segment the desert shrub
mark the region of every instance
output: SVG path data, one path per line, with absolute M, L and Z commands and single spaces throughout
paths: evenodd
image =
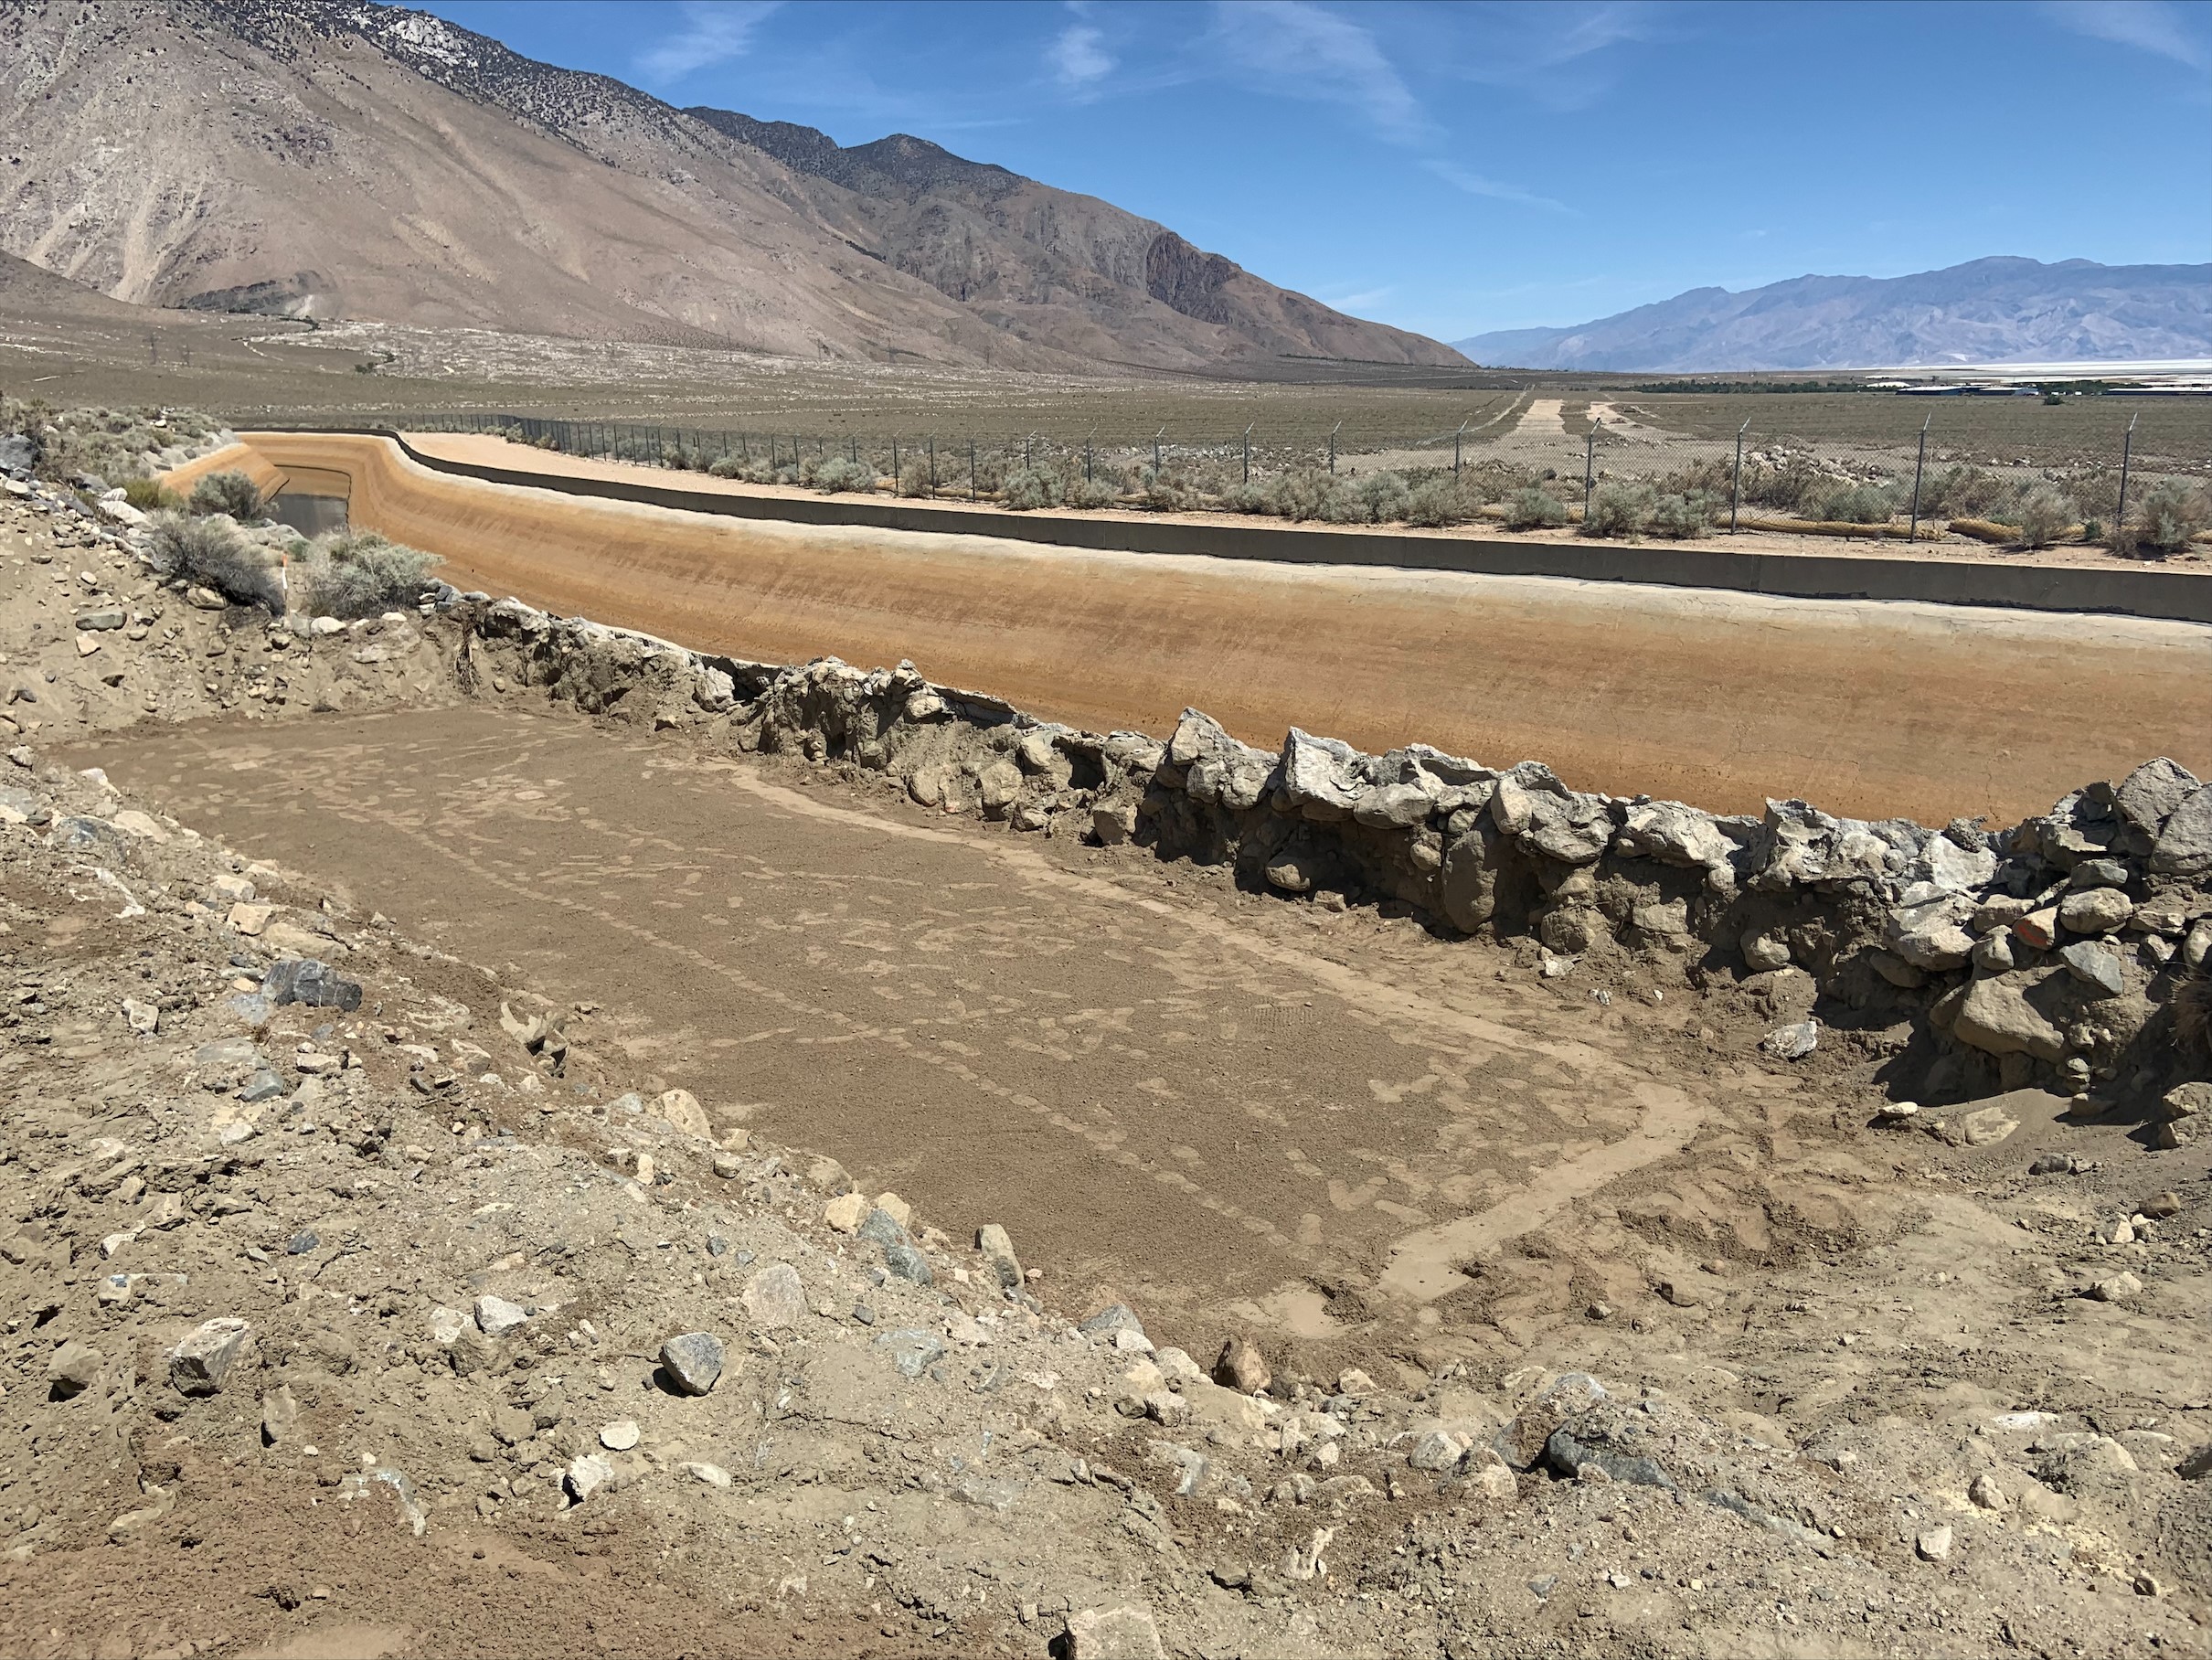
M 2132 516 L 2136 523 L 2129 529 L 2134 545 L 2163 556 L 2181 550 L 2212 518 L 2212 505 L 2203 489 L 2172 479 L 2159 481 L 2147 491 Z
M 2012 482 L 1971 463 L 1953 464 L 1940 474 L 1930 474 L 1923 480 L 1920 506 L 1923 516 L 1951 518 L 1991 518 L 2010 521 L 2011 511 L 2019 491 Z
M 1226 511 L 1251 514 L 1263 514 L 1276 511 L 1276 490 L 1267 482 L 1240 480 L 1225 485 L 1218 493 L 1218 505 Z
M 2074 504 L 2078 514 L 2087 519 L 2109 521 L 2115 516 L 2118 506 L 2118 473 L 2116 468 L 2099 464 L 2079 467 L 2068 471 L 2056 486 L 2059 494 Z
M 1889 490 L 1870 484 L 1856 484 L 1834 490 L 1817 503 L 1812 516 L 1831 523 L 1870 525 L 1886 524 L 1894 514 L 1895 501 Z
M 814 470 L 813 483 L 815 488 L 830 494 L 844 492 L 872 492 L 877 482 L 873 467 L 846 458 L 835 457 L 819 464 Z
M 2046 486 L 2031 491 L 2021 502 L 2018 512 L 2022 546 L 2033 549 L 2047 548 L 2061 538 L 2075 524 L 2075 505 Z
M 1302 467 L 1271 479 L 1265 493 L 1265 505 L 1258 511 L 1270 511 L 1294 522 L 1324 517 L 1326 507 L 1336 487 L 1336 480 L 1318 468 Z
M 206 474 L 196 483 L 189 499 L 189 510 L 196 514 L 220 514 L 240 522 L 256 521 L 263 516 L 262 492 L 245 473 L 234 469 Z
M 1406 523 L 1423 527 L 1443 527 L 1466 523 L 1476 516 L 1484 502 L 1481 486 L 1469 478 L 1444 474 L 1426 480 L 1410 490 L 1403 516 Z
M 236 523 L 227 516 L 209 514 L 192 516 L 165 511 L 154 514 L 151 527 L 153 559 L 163 573 L 211 590 L 238 603 L 262 605 L 272 611 L 282 611 L 283 601 L 281 580 L 264 551 L 240 537 Z
M 1653 533 L 1663 537 L 1678 539 L 1698 535 L 1714 523 L 1719 504 L 1715 495 L 1704 490 L 1692 490 L 1686 493 L 1671 493 L 1658 495 L 1653 507 L 1650 527 Z
M 1731 498 L 1734 483 L 1734 463 L 1732 455 L 1692 459 L 1675 470 L 1653 479 L 1654 489 L 1663 497 L 1672 495 L 1686 499 L 1701 495 L 1726 500 Z
M 1568 523 L 1569 516 L 1566 506 L 1537 484 L 1523 485 L 1507 497 L 1505 522 L 1508 528 L 1518 530 L 1558 527 Z
M 927 459 L 919 457 L 906 463 L 899 473 L 897 488 L 899 495 L 905 497 L 920 497 L 934 495 L 934 481 Z
M 431 580 L 429 573 L 440 561 L 436 556 L 390 541 L 375 532 L 335 532 L 309 546 L 297 580 L 301 601 L 314 614 L 346 618 L 372 616 L 416 605 Z
M 1175 511 L 1192 505 L 1194 492 L 1186 481 L 1171 472 L 1145 468 L 1138 475 L 1136 489 L 1146 507 L 1155 511 Z
M 1066 505 L 1079 509 L 1095 509 L 1111 506 L 1119 501 L 1122 493 L 1118 479 L 1110 472 L 1101 469 L 1094 477 L 1072 480 L 1066 492 Z
M 1655 507 L 1654 495 L 1647 484 L 1630 483 L 1607 483 L 1597 485 L 1585 510 L 1581 535 L 1602 537 L 1639 535 L 1651 522 Z
M 128 479 L 122 485 L 128 504 L 143 512 L 169 511 L 181 511 L 186 504 L 175 493 L 151 477 Z
M 1403 522 L 1408 517 L 1410 492 L 1403 477 L 1396 472 L 1385 470 L 1363 475 L 1355 487 L 1355 492 L 1364 510 L 1363 517 L 1376 523 Z
M 1007 475 L 1003 489 L 1003 505 L 1010 510 L 1029 511 L 1047 509 L 1059 505 L 1062 498 L 1062 486 L 1057 475 L 1046 469 L 1024 467 Z
M 1785 454 L 1780 463 L 1746 463 L 1742 481 L 1742 500 L 1747 503 L 1792 512 L 1803 512 L 1818 495 L 1831 488 L 1832 481 L 1816 467 L 1809 456 L 1803 454 Z
M 738 477 L 747 465 L 735 456 L 720 456 L 708 465 L 707 471 L 711 476 L 722 479 L 730 479 Z

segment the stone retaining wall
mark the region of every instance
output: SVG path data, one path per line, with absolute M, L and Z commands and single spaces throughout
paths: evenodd
M 1882 1076 L 1896 1095 L 1964 1100 L 2033 1084 L 2100 1101 L 2146 1103 L 2207 1069 L 2202 1035 L 2206 957 L 2212 950 L 2212 790 L 2167 759 L 2070 793 L 2047 814 L 2003 829 L 1835 818 L 1802 801 L 1771 801 L 1761 817 L 1715 815 L 1677 803 L 1576 793 L 1535 761 L 1500 769 L 1417 744 L 1375 756 L 1292 728 L 1278 752 L 1247 747 L 1198 710 L 1187 710 L 1166 743 L 1137 732 L 1090 733 L 1037 720 L 994 698 L 931 684 L 909 665 L 865 672 L 831 658 L 790 667 L 718 657 L 505 601 L 474 609 L 461 656 L 463 684 L 534 686 L 588 713 L 896 778 L 918 804 L 1005 824 L 1011 831 L 1141 846 L 1157 856 L 1232 867 L 1240 886 L 1335 907 L 1396 905 L 1441 933 L 1528 941 L 1547 979 L 1640 973 L 1704 984 L 1717 976 L 1749 982 L 1782 1017 L 1768 1047 L 1785 1060 L 1813 1052 L 1825 1028 L 1851 1028 L 1888 1059 Z

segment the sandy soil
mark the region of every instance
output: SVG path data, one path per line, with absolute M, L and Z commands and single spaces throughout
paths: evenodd
M 380 441 L 292 435 L 255 441 L 282 465 L 351 472 L 354 520 L 446 556 L 452 580 L 760 661 L 796 662 L 828 653 L 869 666 L 911 657 L 925 673 L 1088 728 L 1167 731 L 1186 703 L 1205 708 L 1249 741 L 1272 746 L 1291 724 L 1378 750 L 1417 740 L 1494 762 L 1537 756 L 1578 786 L 1681 798 L 1710 808 L 1757 811 L 1767 795 L 1800 795 L 1836 812 L 1936 821 L 1983 813 L 2008 820 L 2040 811 L 2085 777 L 2117 776 L 2155 752 L 2212 771 L 2212 631 L 2178 623 L 1926 606 L 1788 601 L 1662 588 L 1082 552 L 1006 540 L 740 521 L 481 484 L 414 466 Z
M 952 826 L 896 796 L 871 814 L 768 770 L 618 743 L 578 722 L 457 710 L 251 730 L 226 727 L 101 743 L 81 755 L 253 855 L 320 873 L 426 939 L 520 966 L 560 1000 L 601 999 L 633 1058 L 771 1136 L 827 1149 L 874 1186 L 897 1188 L 955 1231 L 996 1219 L 1048 1250 L 1083 1299 L 1122 1294 L 1175 1315 L 1237 1301 L 1292 1322 L 1319 1282 L 1371 1285 L 1392 1256 L 1438 1257 L 1424 1230 L 1468 1209 L 1494 1214 L 1488 1233 L 1514 1237 L 1546 1219 L 1546 1195 L 1618 1177 L 1677 1150 L 1701 1126 L 1760 1122 L 1772 1102 L 1763 1079 L 1658 1084 L 1645 1070 L 1652 1053 L 1681 1048 L 1686 1007 L 1632 1006 L 1593 1021 L 1588 995 L 1455 978 L 1461 951 L 1405 922 L 1286 908 L 1192 871 L 1174 910 L 1106 878 L 1106 852 Z M 1199 1348 L 1213 1327 L 1168 1328 Z

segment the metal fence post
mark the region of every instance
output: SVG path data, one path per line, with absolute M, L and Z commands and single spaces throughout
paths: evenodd
M 1730 535 L 1738 534 L 1741 496 L 1740 493 L 1743 444 L 1749 422 L 1749 417 L 1739 429 L 1736 442 L 1732 481 L 1730 527 Z
M 1328 451 L 1328 470 L 1331 474 L 1335 474 L 1336 471 L 1337 454 L 1337 439 L 1343 423 L 1340 420 L 1333 428 L 1329 437 Z
M 1469 417 L 1462 422 L 1454 436 L 1454 453 L 1453 473 L 1455 479 L 1460 475 L 1462 468 L 1462 456 L 1463 434 L 1473 417 Z
M 892 464 L 891 473 L 895 495 L 899 493 L 899 482 L 901 475 L 899 458 L 899 441 L 896 434 L 892 441 Z
M 1918 442 L 1909 528 L 1909 542 L 1917 540 L 1918 523 L 1920 518 L 1926 441 L 1932 420 L 1932 411 L 1924 420 Z
M 1586 441 L 1586 459 L 1584 511 L 1586 523 L 1588 518 L 1590 499 L 1594 485 L 1594 451 L 1595 442 L 1601 422 L 1593 418 Z
M 2113 532 L 2116 539 L 2124 529 L 2127 491 L 2132 460 L 2132 440 L 2136 422 L 2141 418 L 2139 411 L 2132 416 L 2123 438 L 2123 453 Z
M 934 456 L 934 437 L 932 433 L 928 441 L 928 497 L 934 500 L 934 493 L 937 481 Z
M 1161 442 L 1164 431 L 1164 425 L 1155 434 L 1154 442 L 1154 473 L 1155 480 L 1159 477 L 1163 470 Z
M 1087 436 L 1085 450 L 1085 476 L 1087 484 L 1094 481 L 1094 458 L 1093 450 L 1095 431 Z
M 1250 439 L 1253 425 L 1249 423 L 1242 435 L 1242 458 L 1243 482 L 1249 484 L 1250 477 Z
M 971 478 L 970 498 L 972 505 L 977 498 L 977 465 L 974 442 L 972 436 L 968 443 Z

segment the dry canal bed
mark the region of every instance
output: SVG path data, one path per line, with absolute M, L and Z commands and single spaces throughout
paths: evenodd
M 1716 1060 L 1687 1006 L 1540 985 L 1499 951 L 1434 940 L 1411 922 L 1255 898 L 1208 873 L 952 820 L 771 760 L 729 761 L 614 736 L 579 719 L 469 708 L 274 725 L 224 722 L 80 745 L 72 759 L 160 797 L 186 823 L 388 912 L 405 931 L 597 1010 L 595 1034 L 773 1143 L 828 1151 L 872 1191 L 891 1186 L 953 1230 L 1002 1220 L 1070 1304 L 1123 1294 L 1201 1348 L 1228 1306 L 1260 1326 L 1347 1347 L 1452 1326 L 1469 1314 L 1457 1259 L 1494 1252 L 1611 1182 L 1649 1185 L 1693 1138 L 1809 1117 L 1825 1135 L 1832 1106 L 1760 1066 Z M 1725 1228 L 1732 1200 L 1701 1197 Z

